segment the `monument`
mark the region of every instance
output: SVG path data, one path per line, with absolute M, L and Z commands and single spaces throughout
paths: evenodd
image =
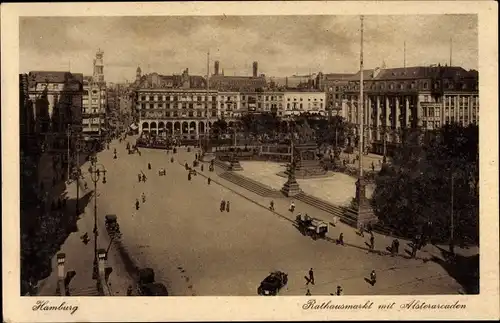
M 284 195 L 288 197 L 292 197 L 297 195 L 301 193 L 302 192 L 296 180 L 295 173 L 295 162 L 293 162 L 288 165 L 288 169 L 287 173 L 288 175 L 288 179 L 281 190 Z
M 243 170 L 243 169 L 237 157 L 236 153 L 233 153 L 231 156 L 230 164 L 230 168 L 228 168 L 232 171 L 239 171 Z
M 316 153 L 318 146 L 316 142 L 314 142 L 314 130 L 311 128 L 306 120 L 300 128 L 299 134 L 298 143 L 291 145 L 292 153 L 296 156 L 295 161 L 295 177 L 303 179 L 325 176 L 327 172 L 322 166 L 316 156 Z M 285 172 L 288 176 L 289 171 Z

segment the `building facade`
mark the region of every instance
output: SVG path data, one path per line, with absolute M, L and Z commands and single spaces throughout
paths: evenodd
M 107 95 L 106 83 L 104 79 L 103 51 L 98 50 L 96 57 L 93 62 L 93 75 L 91 76 L 84 77 L 83 90 L 82 132 L 87 140 L 88 139 L 101 138 L 107 132 L 106 123 L 106 117 Z
M 355 74 L 336 73 L 324 74 L 320 72 L 317 76 L 316 81 L 316 89 L 317 89 L 326 93 L 326 109 L 330 115 L 342 115 L 342 102 L 344 98 L 344 93 L 348 87 L 349 81 L 351 81 Z
M 288 116 L 299 115 L 305 113 L 316 114 L 321 115 L 325 115 L 326 103 L 326 96 L 325 92 L 317 91 L 288 91 L 284 93 L 284 111 L 283 116 Z
M 172 135 L 187 139 L 196 139 L 199 135 L 203 135 L 220 116 L 217 97 L 219 92 L 212 90 L 207 90 L 206 81 L 202 76 L 190 76 L 187 68 L 181 75 L 172 75 L 167 76 L 154 73 L 142 76 L 136 80 L 135 88 L 136 94 L 136 108 L 139 118 L 139 132 L 163 136 Z M 226 100 L 226 104 L 231 103 Z
M 34 132 L 43 137 L 44 149 L 51 151 L 67 151 L 67 132 L 70 127 L 73 132 L 78 133 L 82 131 L 82 113 L 83 91 L 83 74 L 74 74 L 67 72 L 33 71 L 28 74 L 28 89 L 29 101 L 32 102 L 34 125 Z
M 436 129 L 447 123 L 457 122 L 464 126 L 472 123 L 478 124 L 479 112 L 478 75 L 476 71 L 467 71 L 460 67 L 436 66 L 416 67 L 368 70 L 364 71 L 364 117 L 366 149 L 379 153 L 384 153 L 387 145 L 396 145 L 401 143 L 402 130 L 406 129 L 417 128 L 428 130 Z M 358 72 L 352 79 L 347 86 L 342 106 L 342 116 L 350 123 L 359 124 L 358 114 L 359 82 L 360 76 Z

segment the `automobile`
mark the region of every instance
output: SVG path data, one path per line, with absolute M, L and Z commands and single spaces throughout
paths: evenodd
M 281 288 L 282 288 L 287 284 L 288 280 L 288 274 L 280 271 L 274 271 L 269 274 L 261 283 L 257 291 L 258 295 L 265 296 L 276 296 Z
M 107 214 L 105 217 L 105 227 L 107 231 L 110 236 L 114 235 L 118 235 L 120 234 L 120 230 L 119 225 L 117 221 L 117 216 L 114 214 Z

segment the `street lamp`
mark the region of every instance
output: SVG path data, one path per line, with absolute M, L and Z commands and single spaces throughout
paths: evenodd
M 58 277 L 58 281 L 57 290 L 59 295 L 61 296 L 65 296 L 66 294 L 66 289 L 64 281 L 65 273 L 64 267 L 65 261 L 65 253 L 58 253 L 57 256 Z
M 103 176 L 102 183 L 106 185 L 106 174 L 107 170 L 105 168 L 102 164 L 97 163 L 97 156 L 91 156 L 91 162 L 92 166 L 89 167 L 89 173 L 91 174 L 91 178 L 94 183 L 94 227 L 93 231 L 94 235 L 94 265 L 93 278 L 98 280 L 98 256 L 97 239 L 98 235 L 97 220 L 97 184 L 100 179 L 102 173 Z

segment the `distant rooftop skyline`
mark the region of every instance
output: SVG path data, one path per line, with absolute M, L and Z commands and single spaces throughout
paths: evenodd
M 134 81 L 137 67 L 141 67 L 143 74 L 155 72 L 166 75 L 179 74 L 187 67 L 191 75 L 206 75 L 207 51 L 210 51 L 210 74 L 215 60 L 220 61 L 220 71 L 224 70 L 225 75 L 252 76 L 252 61 L 259 62 L 259 74 L 279 77 L 319 73 L 356 73 L 359 69 L 359 16 L 219 16 L 215 17 L 165 16 L 144 17 L 20 17 L 20 73 L 37 70 L 54 71 L 69 71 L 92 76 L 92 63 L 98 48 L 104 52 L 104 72 L 106 81 L 117 82 Z M 476 15 L 437 15 L 369 16 L 365 17 L 364 49 L 365 53 L 365 69 L 375 68 L 385 63 L 387 68 L 404 66 L 404 45 L 406 41 L 406 66 L 422 66 L 434 64 L 449 65 L 450 53 L 450 39 L 453 39 L 453 66 L 460 66 L 466 69 L 478 69 L 478 39 Z

